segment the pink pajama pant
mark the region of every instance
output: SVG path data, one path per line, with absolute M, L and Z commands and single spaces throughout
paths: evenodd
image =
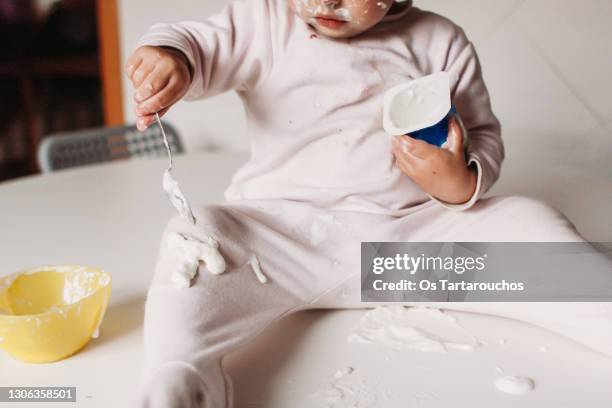
M 203 264 L 189 289 L 176 289 L 170 278 L 171 260 L 163 243 L 146 303 L 144 336 L 146 360 L 145 374 L 136 406 L 162 408 L 184 407 L 231 408 L 233 392 L 230 380 L 222 369 L 222 359 L 266 328 L 272 322 L 295 311 L 311 308 L 352 308 L 373 306 L 360 303 L 360 241 L 437 241 L 441 242 L 492 241 L 583 241 L 572 224 L 558 211 L 534 199 L 519 197 L 497 197 L 483 200 L 466 212 L 453 212 L 432 201 L 413 208 L 409 213 L 401 217 L 322 209 L 301 202 L 248 200 L 199 207 L 193 210 L 198 222 L 195 227 L 176 215 L 170 222 L 165 234 L 174 231 L 202 238 L 210 236 L 216 239 L 228 266 L 223 275 L 212 275 Z M 255 254 L 268 281 L 265 285 L 259 281 L 248 262 L 251 254 Z

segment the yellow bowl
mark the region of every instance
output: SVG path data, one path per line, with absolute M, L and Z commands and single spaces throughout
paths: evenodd
M 97 331 L 103 319 L 110 296 L 111 284 L 111 276 L 98 268 L 78 266 L 48 266 L 24 271 L 0 278 L 0 347 L 16 359 L 32 363 L 46 363 L 63 359 L 73 354 L 85 346 L 92 337 L 97 337 Z

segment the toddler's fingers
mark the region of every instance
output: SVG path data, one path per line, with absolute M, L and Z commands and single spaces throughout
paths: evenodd
M 128 59 L 126 62 L 124 69 L 127 76 L 131 81 L 135 71 L 141 64 L 143 60 L 139 53 L 133 53 Z
M 176 79 L 170 79 L 165 88 L 155 94 L 144 102 L 139 104 L 137 107 L 137 113 L 144 115 L 152 114 L 170 106 L 176 102 L 180 97 Z
M 134 96 L 135 101 L 139 104 L 141 104 L 153 96 L 167 87 L 170 80 L 170 75 L 163 75 L 157 69 L 150 73 L 147 78 L 137 89 Z
M 135 88 L 139 88 L 145 81 L 151 72 L 153 72 L 155 65 L 149 62 L 143 61 L 134 72 L 131 79 L 133 84 Z
M 137 119 L 136 124 L 137 128 L 139 131 L 143 131 L 147 129 L 149 125 L 153 122 L 154 117 L 151 115 L 148 115 L 144 116 L 139 116 Z
M 449 122 L 449 131 L 447 145 L 446 147 L 454 154 L 463 156 L 463 140 L 464 136 L 461 128 L 456 118 L 453 116 Z
M 414 180 L 417 176 L 419 171 L 418 168 L 418 164 L 415 160 L 410 158 L 406 156 L 396 156 L 396 162 L 401 171 L 408 176 Z
M 409 144 L 404 141 L 401 137 L 394 137 L 392 140 L 392 144 L 395 155 L 401 157 L 409 157 L 413 161 L 422 161 L 423 159 L 415 155 L 411 149 L 410 150 Z
M 155 122 L 156 122 L 155 113 L 152 114 L 139 116 L 136 123 L 138 130 L 142 131 L 146 130 L 149 126 Z M 169 109 L 169 107 L 158 112 L 159 116 L 162 117 L 166 114 Z
M 425 160 L 436 153 L 438 148 L 426 142 L 419 140 L 413 138 L 408 135 L 400 136 L 399 138 L 402 145 L 402 150 L 406 153 L 408 153 L 420 159 Z
M 151 124 L 155 122 L 155 116 L 153 115 L 149 115 L 145 116 L 142 116 L 137 119 L 137 121 L 136 125 L 138 130 L 143 131 L 147 129 Z
M 405 173 L 412 176 L 418 167 L 419 164 L 422 160 L 412 155 L 408 152 L 404 151 L 401 143 L 397 138 L 393 138 L 393 152 L 397 163 L 399 168 Z

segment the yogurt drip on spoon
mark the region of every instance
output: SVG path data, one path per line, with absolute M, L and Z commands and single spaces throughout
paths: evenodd
M 195 224 L 196 220 L 193 214 L 189 203 L 180 188 L 177 181 L 172 177 L 171 173 L 173 166 L 173 157 L 172 152 L 158 113 L 156 113 L 155 116 L 157 123 L 160 128 L 162 134 L 163 140 L 169 159 L 169 164 L 163 175 L 163 188 L 171 203 L 180 215 L 187 219 L 190 223 Z

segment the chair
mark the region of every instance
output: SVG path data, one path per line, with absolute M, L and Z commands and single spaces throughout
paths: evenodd
M 72 167 L 123 159 L 138 157 L 157 157 L 166 156 L 166 151 L 161 132 L 158 126 L 154 123 L 145 131 L 140 133 L 135 126 L 125 126 L 109 128 L 100 128 L 48 135 L 40 144 L 38 150 L 38 163 L 42 172 L 47 173 Z M 176 129 L 167 123 L 163 122 L 164 129 L 173 153 L 183 153 L 184 149 Z

